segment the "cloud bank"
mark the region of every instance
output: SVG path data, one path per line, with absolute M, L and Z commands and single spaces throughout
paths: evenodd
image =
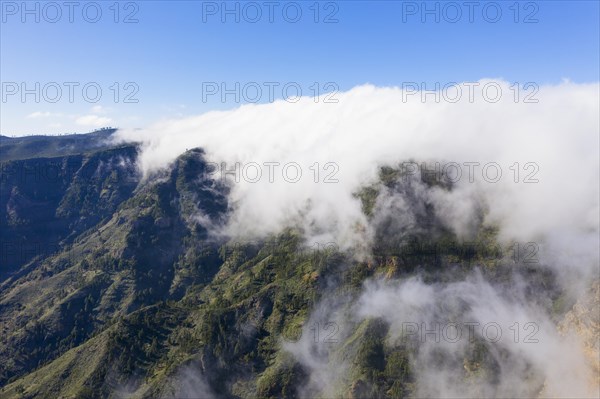
M 486 222 L 500 224 L 502 239 L 524 241 L 559 235 L 559 242 L 568 232 L 573 242 L 598 229 L 599 208 L 598 191 L 599 171 L 598 148 L 599 115 L 598 84 L 576 84 L 565 82 L 557 85 L 541 86 L 535 96 L 536 103 L 516 102 L 509 82 L 480 80 L 477 87 L 492 84 L 501 88 L 502 96 L 493 103 L 476 90 L 470 97 L 463 83 L 463 95 L 453 103 L 443 96 L 438 103 L 433 95 L 424 96 L 396 88 L 361 86 L 337 95 L 339 103 L 324 103 L 317 98 L 303 97 L 294 103 L 282 100 L 263 105 L 244 105 L 230 111 L 209 112 L 198 116 L 175 120 L 166 120 L 144 129 L 118 131 L 118 140 L 137 140 L 144 144 L 139 166 L 147 174 L 166 166 L 188 148 L 203 147 L 211 161 L 226 164 L 225 169 L 232 170 L 239 161 L 240 182 L 235 184 L 230 198 L 235 205 L 229 231 L 233 234 L 263 235 L 279 231 L 282 226 L 302 219 L 307 231 L 314 235 L 322 234 L 347 248 L 364 239 L 357 231 L 357 224 L 366 225 L 359 203 L 352 195 L 360 186 L 375 179 L 379 165 L 393 165 L 406 160 L 452 162 L 460 164 L 462 174 L 451 194 L 437 193 L 434 199 L 446 222 L 460 234 L 468 230 L 474 202 L 487 206 Z M 302 177 L 296 184 L 285 181 L 282 168 L 291 161 L 301 166 Z M 258 182 L 248 181 L 256 176 L 255 168 L 241 169 L 253 162 L 261 166 L 262 177 Z M 472 168 L 473 184 L 469 180 L 467 162 L 480 163 Z M 270 183 L 267 162 L 276 162 Z M 490 182 L 498 169 L 502 175 L 498 182 Z M 483 167 L 492 163 L 498 164 L 484 173 Z M 294 177 L 296 170 L 288 170 L 286 175 Z M 327 176 L 338 183 L 325 183 Z M 315 184 L 315 168 L 320 172 Z M 225 179 L 234 180 L 231 172 Z

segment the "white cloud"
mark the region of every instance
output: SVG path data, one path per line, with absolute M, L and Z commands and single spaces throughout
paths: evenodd
M 504 95 L 495 103 L 486 102 L 476 91 L 474 101 L 469 100 L 469 90 L 463 87 L 463 95 L 457 103 L 428 101 L 423 102 L 418 94 L 410 96 L 398 88 L 361 86 L 337 95 L 338 103 L 326 103 L 305 97 L 294 104 L 283 100 L 263 105 L 245 105 L 231 111 L 210 112 L 197 116 L 160 122 L 146 129 L 118 131 L 119 137 L 145 142 L 145 147 L 140 159 L 140 167 L 147 173 L 167 165 L 187 148 L 203 147 L 211 161 L 226 162 L 230 168 L 237 162 L 280 162 L 274 183 L 268 183 L 268 169 L 262 168 L 263 178 L 257 183 L 242 181 L 234 187 L 231 198 L 236 205 L 230 230 L 242 234 L 265 234 L 277 231 L 303 214 L 309 231 L 328 234 L 343 247 L 351 247 L 358 240 L 356 223 L 365 223 L 358 201 L 351 194 L 362 185 L 375 177 L 378 165 L 391 164 L 411 159 L 485 163 L 496 162 L 502 167 L 503 177 L 499 183 L 488 183 L 481 178 L 481 166 L 477 182 L 470 184 L 465 176 L 450 197 L 439 192 L 430 198 L 446 215 L 445 220 L 460 233 L 467 231 L 475 203 L 484 203 L 488 211 L 486 221 L 500 224 L 502 238 L 522 241 L 535 240 L 553 232 L 598 232 L 598 189 L 599 171 L 598 148 L 599 115 L 598 84 L 575 84 L 567 82 L 556 85 L 540 87 L 536 96 L 538 103 L 515 103 L 509 82 L 497 81 Z M 301 164 L 303 176 L 297 184 L 282 180 L 282 167 L 287 161 Z M 340 183 L 326 184 L 322 180 L 330 171 L 323 167 L 328 161 L 340 166 L 335 176 Z M 532 171 L 523 167 L 528 162 L 535 162 L 539 167 L 536 177 L 540 183 L 526 184 L 521 181 Z M 510 166 L 519 161 L 520 182 L 515 184 Z M 314 170 L 308 169 L 319 161 L 320 183 L 313 182 Z M 480 87 L 490 81 L 479 81 Z
M 91 112 L 95 114 L 105 114 L 109 112 L 109 109 L 104 107 L 101 105 L 96 105 L 91 108 Z
M 94 127 L 102 127 L 108 125 L 112 120 L 107 117 L 101 117 L 97 115 L 89 114 L 90 115 L 79 116 L 75 121 L 78 125 Z
M 27 115 L 27 118 L 33 118 L 31 119 L 40 118 L 44 118 L 54 116 L 61 116 L 61 114 L 56 113 L 52 113 L 48 111 L 37 111 Z

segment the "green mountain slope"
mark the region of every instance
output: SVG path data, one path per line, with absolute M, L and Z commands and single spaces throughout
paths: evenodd
M 373 223 L 377 244 L 368 258 L 339 251 L 335 245 L 305 243 L 302 231 L 292 227 L 259 241 L 247 242 L 214 238 L 213 230 L 228 221 L 228 186 L 211 178 L 202 150 L 187 151 L 167 170 L 143 180 L 135 173 L 136 146 L 119 146 L 82 154 L 20 160 L 10 162 L 76 162 L 79 167 L 64 175 L 59 185 L 39 185 L 18 181 L 12 175 L 2 180 L 2 240 L 18 237 L 26 241 L 48 237 L 59 244 L 51 251 L 3 264 L 5 278 L 0 284 L 0 396 L 8 398 L 79 398 L 132 397 L 146 398 L 215 397 L 249 398 L 312 397 L 392 398 L 418 396 L 414 369 L 423 347 L 408 334 L 398 334 L 389 313 L 360 315 L 357 309 L 369 284 L 410 284 L 417 273 L 424 282 L 442 287 L 480 275 L 493 284 L 512 286 L 523 275 L 536 276 L 529 282 L 531 302 L 538 302 L 560 319 L 573 304 L 565 302 L 551 272 L 538 265 L 522 265 L 499 249 L 495 228 L 480 226 L 471 246 L 460 242 L 451 232 L 442 227 L 431 205 L 419 204 L 415 219 L 419 228 L 397 229 L 393 218 L 373 220 L 383 191 L 400 193 L 407 198 L 415 198 L 413 184 L 405 182 L 394 168 L 382 168 L 379 180 L 356 194 Z M 457 371 L 466 386 L 484 381 L 493 388 L 498 367 L 495 344 L 479 338 L 466 342 L 457 361 L 463 366 Z M 544 381 L 532 374 L 530 396 L 541 392 Z M 458 305 L 443 312 L 450 319 L 466 310 Z
M 111 216 L 120 204 L 131 196 L 140 179 L 135 164 L 138 149 L 133 145 L 111 146 L 97 150 L 98 134 L 76 136 L 81 145 L 72 155 L 63 155 L 46 151 L 50 156 L 42 158 L 36 157 L 0 162 L 0 230 L 0 258 L 3 266 L 0 271 L 0 281 L 33 258 L 43 258 L 60 251 L 64 245 L 72 242 L 74 238 Z M 7 139 L 0 142 L 0 155 L 15 153 L 11 143 L 6 145 L 3 141 L 36 141 L 34 136 L 22 139 Z M 55 139 L 60 142 L 71 136 L 62 136 Z M 106 140 L 106 133 L 101 133 L 102 140 Z M 52 139 L 39 139 L 44 143 Z M 15 149 L 21 147 L 15 143 Z

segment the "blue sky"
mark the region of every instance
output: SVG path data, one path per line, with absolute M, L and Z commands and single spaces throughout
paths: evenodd
M 598 1 L 527 1 L 467 2 L 345 1 L 311 1 L 288 2 L 123 1 L 75 2 L 71 17 L 66 2 L 27 2 L 28 14 L 20 2 L 3 1 L 0 45 L 2 93 L 0 131 L 6 135 L 41 133 L 85 132 L 100 126 L 142 127 L 159 119 L 197 114 L 210 110 L 234 108 L 248 99 L 259 102 L 270 102 L 269 84 L 275 99 L 284 96 L 284 85 L 292 95 L 299 88 L 304 95 L 333 90 L 346 90 L 361 84 L 396 86 L 409 82 L 424 83 L 428 89 L 451 82 L 474 81 L 484 78 L 502 78 L 510 82 L 546 84 L 568 79 L 578 83 L 599 81 L 600 11 Z M 239 85 L 239 101 L 233 93 L 221 98 L 222 85 L 235 91 L 237 81 Z M 39 95 L 29 94 L 22 98 L 23 85 Z M 60 87 L 62 96 L 55 102 L 56 86 Z M 69 83 L 73 89 L 73 99 L 69 100 Z M 87 83 L 87 98 L 81 91 Z M 102 95 L 95 95 L 97 86 L 102 90 Z

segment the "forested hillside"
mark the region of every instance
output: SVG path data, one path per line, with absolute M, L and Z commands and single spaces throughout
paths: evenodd
M 355 193 L 376 237 L 368 252 L 341 249 L 339 243 L 308 241 L 301 227 L 292 225 L 275 235 L 250 239 L 232 238 L 214 233 L 230 216 L 229 184 L 214 177 L 201 149 L 188 150 L 166 169 L 143 178 L 136 166 L 138 145 L 97 143 L 95 136 L 82 136 L 68 142 L 64 137 L 44 139 L 43 151 L 34 149 L 36 140 L 0 141 L 2 168 L 0 200 L 0 237 L 2 244 L 0 295 L 0 396 L 4 398 L 84 398 L 125 397 L 154 398 L 250 398 L 319 397 L 378 398 L 420 397 L 448 385 L 461 386 L 463 394 L 478 397 L 504 393 L 531 397 L 544 396 L 549 383 L 540 357 L 527 351 L 544 347 L 572 327 L 584 338 L 591 366 L 598 368 L 598 282 L 592 282 L 577 304 L 558 284 L 557 275 L 542 262 L 499 240 L 496 227 L 480 223 L 470 240 L 458 237 L 441 223 L 434 207 L 417 194 L 424 189 L 452 190 L 452 184 L 405 176 L 393 165 L 381 166 L 379 178 Z M 517 311 L 523 302 L 549 316 L 535 321 Z M 483 322 L 499 324 L 504 340 L 495 339 L 494 331 L 482 329 Z M 476 322 L 457 339 L 456 323 Z M 404 198 L 404 206 L 395 208 L 389 198 Z M 61 145 L 77 141 L 77 146 L 65 152 Z M 492 316 L 482 320 L 479 309 L 487 309 Z M 521 346 L 509 346 L 504 339 L 518 341 Z M 513 378 L 521 383 L 507 385 Z

